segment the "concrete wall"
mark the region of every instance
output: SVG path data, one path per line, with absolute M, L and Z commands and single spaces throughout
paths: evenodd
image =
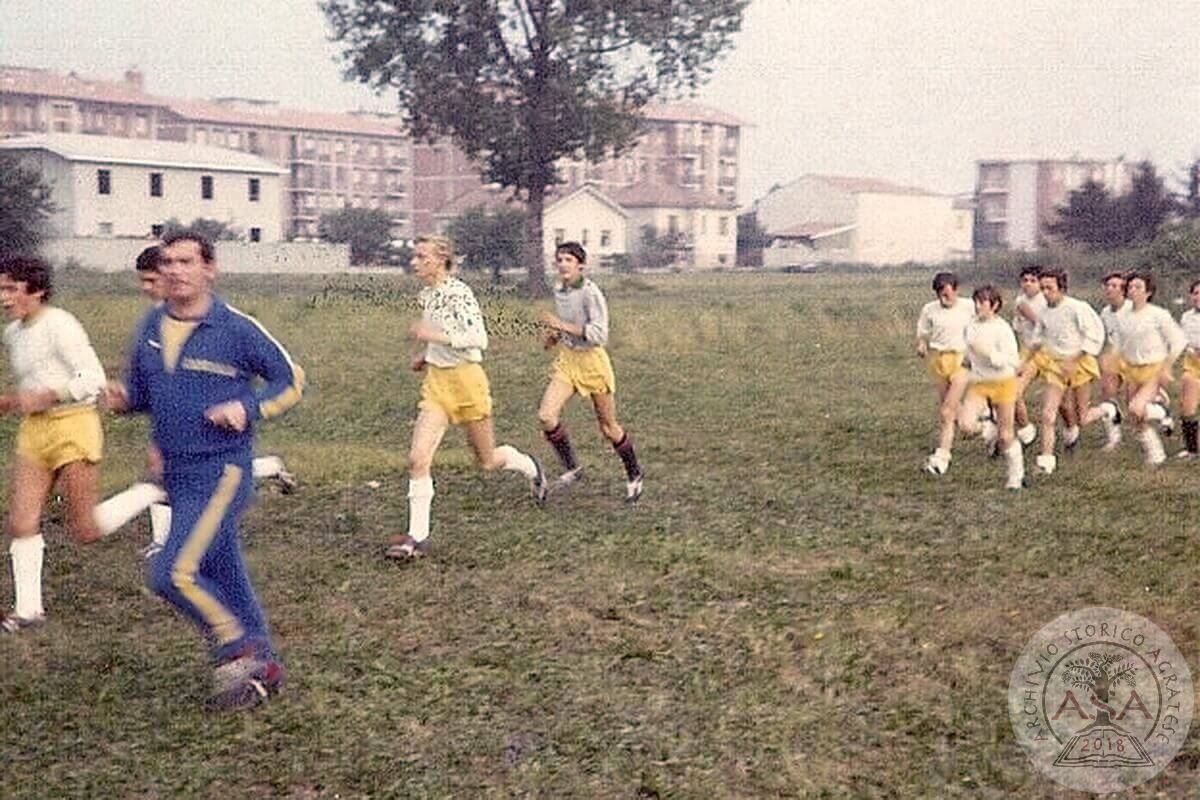
M 1038 200 L 1038 164 L 1031 162 L 1018 162 L 1011 165 L 1007 213 L 1007 246 L 1014 250 L 1029 251 L 1037 249 L 1039 245 Z
M 833 188 L 824 181 L 813 177 L 802 177 L 771 192 L 757 202 L 756 207 L 758 224 L 768 233 L 783 231 L 802 223 L 818 222 L 836 225 L 855 224 L 855 200 L 853 194 Z
M 326 243 L 269 243 L 217 242 L 217 263 L 219 271 L 229 273 L 279 273 L 302 274 L 351 272 L 349 261 L 349 245 Z M 156 241 L 150 239 L 78 238 L 49 239 L 42 248 L 42 254 L 53 262 L 60 264 L 73 259 L 87 269 L 105 272 L 133 271 L 136 255 Z
M 858 205 L 854 261 L 879 265 L 894 265 L 912 261 L 928 263 L 939 263 L 961 257 L 971 249 L 972 225 L 960 209 L 954 209 L 952 196 L 860 193 L 856 196 Z

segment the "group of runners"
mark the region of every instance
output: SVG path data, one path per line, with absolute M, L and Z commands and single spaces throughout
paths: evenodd
M 1001 289 L 989 284 L 975 289 L 970 300 L 959 296 L 957 275 L 938 272 L 931 285 L 936 298 L 922 308 L 917 325 L 916 353 L 924 359 L 935 386 L 938 408 L 938 440 L 923 469 L 938 476 L 949 470 L 956 430 L 981 436 L 1006 465 L 1006 487 L 1015 490 L 1026 485 L 1024 447 L 1037 444 L 1035 469 L 1046 476 L 1057 470 L 1056 444 L 1061 420 L 1063 449 L 1076 448 L 1083 427 L 1098 421 L 1105 427 L 1104 451 L 1119 447 L 1126 415 L 1142 447 L 1147 465 L 1158 466 L 1168 459 L 1161 436 L 1175 432 L 1167 387 L 1175 381 L 1173 369 L 1182 356 L 1180 416 L 1184 443 L 1179 458 L 1194 458 L 1200 453 L 1196 412 L 1200 399 L 1200 280 L 1189 287 L 1191 306 L 1177 323 L 1167 310 L 1151 302 L 1157 289 L 1152 273 L 1145 269 L 1109 273 L 1101 280 L 1105 303 L 1099 314 L 1085 302 L 1069 295 L 1069 275 L 1060 268 L 1031 266 L 1022 270 L 1010 323 L 1003 316 L 1004 303 Z M 1030 419 L 1024 397 L 1033 383 L 1042 385 L 1042 406 L 1036 423 Z M 1093 405 L 1093 385 L 1099 386 L 1099 401 Z
M 242 560 L 237 522 L 253 500 L 253 479 L 274 478 L 289 493 L 296 482 L 278 456 L 253 457 L 256 424 L 287 411 L 301 399 L 306 377 L 289 353 L 259 322 L 225 302 L 212 288 L 218 268 L 213 243 L 193 232 L 181 230 L 139 254 L 136 267 L 143 293 L 155 301 L 135 330 L 123 380 L 109 380 L 80 322 L 67 311 L 52 305 L 53 269 L 39 257 L 12 257 L 0 261 L 0 302 L 11 320 L 3 332 L 16 389 L 0 396 L 0 413 L 22 414 L 12 462 L 7 520 L 14 587 L 14 609 L 0 620 L 0 634 L 17 634 L 44 624 L 42 514 L 51 489 L 57 484 L 66 501 L 66 522 L 72 537 L 84 544 L 99 541 L 148 509 L 151 526 L 147 581 L 153 591 L 194 621 L 209 644 L 214 668 L 210 705 L 219 709 L 252 707 L 280 688 L 285 674 Z M 587 253 L 578 243 L 563 243 L 556 250 L 555 312 L 543 314 L 544 345 L 559 350 L 537 415 L 543 434 L 564 468 L 552 486 L 537 458 L 509 445 L 495 446 L 490 388 L 480 361 L 489 341 L 483 316 L 472 290 L 455 276 L 454 243 L 436 235 L 417 240 L 411 270 L 425 286 L 418 296 L 423 316 L 408 329 L 419 349 L 410 366 L 424 375 L 409 454 L 408 531 L 389 540 L 386 556 L 405 561 L 427 553 L 434 488 L 430 469 L 439 444 L 450 425 L 463 425 L 478 462 L 485 470 L 508 469 L 527 477 L 536 502 L 579 481 L 584 474 L 560 415 L 574 394 L 591 398 L 600 429 L 624 465 L 627 504 L 641 499 L 644 478 L 631 441 L 615 416 L 615 377 L 607 354 L 608 312 L 603 292 L 583 274 Z M 98 503 L 99 470 L 103 446 L 101 406 L 115 413 L 147 413 L 153 433 L 147 457 L 150 478 Z

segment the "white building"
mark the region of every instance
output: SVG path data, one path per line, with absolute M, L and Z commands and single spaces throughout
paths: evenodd
M 589 263 L 597 264 L 605 257 L 627 254 L 629 250 L 628 243 L 629 213 L 595 186 L 585 185 L 547 205 L 543 215 L 543 247 L 548 263 L 552 263 L 555 246 L 565 241 L 578 241 L 588 253 Z
M 57 209 L 51 220 L 52 237 L 148 237 L 161 235 L 163 222 L 173 218 L 185 224 L 199 217 L 218 220 L 239 229 L 248 240 L 270 242 L 281 240 L 283 215 L 281 205 L 283 169 L 259 157 L 239 151 L 180 142 L 59 133 L 47 133 L 0 139 L 0 150 L 15 153 L 38 170 L 52 189 L 52 199 Z
M 631 249 L 635 257 L 642 249 L 645 231 L 650 228 L 659 239 L 669 237 L 678 244 L 676 264 L 683 268 L 701 270 L 735 266 L 737 239 L 737 205 L 727 196 L 674 185 L 640 183 L 614 192 L 615 201 L 629 213 Z
M 806 175 L 769 193 L 755 204 L 758 224 L 774 241 L 764 251 L 764 266 L 778 268 L 816 262 L 839 262 L 893 265 L 911 262 L 939 263 L 971 257 L 973 228 L 973 210 L 954 197 L 877 179 L 819 175 Z
M 1058 218 L 1058 209 L 1068 203 L 1070 194 L 1091 180 L 1104 185 L 1113 196 L 1123 194 L 1131 188 L 1134 165 L 1120 158 L 1105 160 L 1073 158 L 1066 159 L 996 159 L 979 161 L 976 194 L 978 213 L 977 245 L 981 248 L 1006 248 L 1025 251 L 1036 250 L 1046 245 L 1046 228 Z

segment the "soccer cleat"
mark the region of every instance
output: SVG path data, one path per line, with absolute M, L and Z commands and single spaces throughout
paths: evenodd
M 943 475 L 947 472 L 949 465 L 949 459 L 943 456 L 938 450 L 929 455 L 924 465 L 924 471 L 932 475 Z
M 0 634 L 15 634 L 23 631 L 41 626 L 45 621 L 44 615 L 28 618 L 19 617 L 13 612 L 0 621 Z
M 1020 490 L 1026 487 L 1026 482 L 1024 477 L 1014 477 L 1007 478 L 1006 483 L 1006 489 L 1011 490 Z
M 274 658 L 266 660 L 255 656 L 242 656 L 218 666 L 214 675 L 214 691 L 207 700 L 208 708 L 215 711 L 229 711 L 253 708 L 261 704 L 278 692 L 284 681 L 286 673 L 282 665 Z
M 393 538 L 392 542 L 385 551 L 385 557 L 393 560 L 404 561 L 409 561 L 417 559 L 427 554 L 428 550 L 428 540 L 417 541 L 406 534 L 402 534 Z
M 1057 463 L 1056 458 L 1053 454 L 1041 454 L 1036 457 L 1035 463 L 1039 472 L 1044 475 L 1050 475 L 1055 471 Z
M 1197 453 L 1191 451 L 1186 449 L 1182 449 L 1176 454 L 1176 458 L 1180 460 L 1186 460 L 1193 459 L 1197 457 Z
M 627 505 L 634 505 L 639 501 L 643 493 L 643 476 L 639 474 L 631 480 L 627 481 L 625 501 Z
M 584 475 L 584 466 L 577 466 L 576 468 L 566 471 L 559 476 L 551 488 L 551 492 L 555 492 L 567 490 L 573 485 L 583 479 Z
M 1071 426 L 1066 428 L 1064 432 L 1063 442 L 1065 450 L 1073 450 L 1078 443 L 1080 436 L 1080 430 L 1079 426 Z
M 1169 437 L 1173 436 L 1175 429 L 1175 422 L 1173 418 L 1168 415 L 1159 422 L 1160 433 L 1164 436 Z
M 537 504 L 543 504 L 546 499 L 548 491 L 548 484 L 546 476 L 540 460 L 530 455 L 530 459 L 535 467 L 535 475 L 529 479 L 531 495 Z
M 284 468 L 279 471 L 273 478 L 276 482 L 281 493 L 285 495 L 291 495 L 297 490 L 298 484 L 296 478 L 291 472 Z
M 152 542 L 141 551 L 141 554 L 144 559 L 148 561 L 152 559 L 164 550 L 164 545 L 156 542 Z
M 1037 436 L 1037 430 L 1036 426 L 1030 423 L 1023 426 L 1017 430 L 1017 437 L 1023 446 L 1027 446 L 1033 443 Z

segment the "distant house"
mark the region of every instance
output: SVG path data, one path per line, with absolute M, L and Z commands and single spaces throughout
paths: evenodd
M 981 249 L 1006 248 L 1025 251 L 1038 249 L 1047 243 L 1047 227 L 1058 218 L 1058 209 L 1067 204 L 1071 193 L 1090 180 L 1103 185 L 1114 195 L 1124 194 L 1131 188 L 1134 165 L 1122 159 L 1084 159 L 1075 157 L 1067 159 L 996 159 L 979 161 L 976 194 L 978 209 L 976 244 Z
M 45 133 L 0 139 L 0 151 L 15 153 L 38 170 L 52 189 L 52 199 L 57 209 L 51 220 L 52 237 L 148 237 L 161 235 L 163 222 L 173 217 L 185 223 L 199 217 L 214 219 L 239 228 L 250 241 L 274 242 L 282 239 L 280 201 L 285 170 L 259 157 L 229 149 L 179 142 L 65 133 Z
M 958 198 L 872 178 L 819 175 L 806 175 L 772 191 L 755 204 L 758 223 L 772 241 L 763 253 L 765 267 L 784 267 L 822 261 L 892 265 L 913 261 L 936 263 L 971 257 L 973 228 L 971 206 Z
M 632 253 L 636 256 L 644 247 L 646 231 L 652 231 L 656 238 L 668 237 L 677 244 L 676 264 L 682 268 L 701 270 L 735 266 L 736 260 L 737 226 L 737 205 L 726 195 L 681 186 L 650 183 L 639 183 L 613 192 L 613 199 L 629 212 Z
M 563 241 L 577 241 L 583 245 L 588 254 L 590 263 L 598 264 L 603 257 L 627 254 L 629 250 L 629 213 L 594 185 L 585 185 L 564 195 L 549 194 L 543 212 L 543 250 L 548 271 L 552 266 L 555 247 Z M 525 212 L 525 204 L 513 198 L 511 192 L 492 186 L 480 186 L 468 190 L 433 212 L 432 220 L 437 230 L 444 231 L 453 219 L 477 207 L 488 213 L 510 210 Z

